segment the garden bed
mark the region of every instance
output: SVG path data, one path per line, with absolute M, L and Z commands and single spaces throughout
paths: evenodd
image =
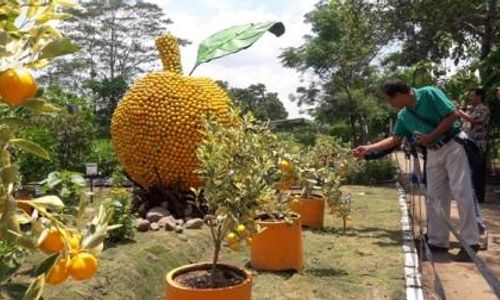
M 353 194 L 354 206 L 353 220 L 347 232 L 343 232 L 341 219 L 327 215 L 325 219 L 325 231 L 304 231 L 305 267 L 301 272 L 268 272 L 254 271 L 253 299 L 404 299 L 403 257 L 401 251 L 400 211 L 395 187 L 379 187 L 350 186 L 343 189 Z M 100 257 L 99 261 L 101 265 L 95 278 L 86 282 L 77 283 L 71 280 L 59 286 L 48 288 L 45 293 L 46 299 L 107 299 L 164 299 L 164 279 L 167 271 L 181 265 L 202 260 L 209 260 L 211 250 L 209 233 L 204 230 L 187 230 L 182 235 L 163 231 L 136 234 L 135 242 L 119 244 L 105 250 Z M 237 253 L 224 249 L 222 261 L 242 266 L 249 262 L 249 249 Z

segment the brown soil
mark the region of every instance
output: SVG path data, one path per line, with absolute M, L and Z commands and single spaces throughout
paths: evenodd
M 467 299 L 482 300 L 497 299 L 494 293 L 478 270 L 474 263 L 470 262 L 456 262 L 455 258 L 459 250 L 460 246 L 459 242 L 450 233 L 450 250 L 446 253 L 433 253 L 436 271 L 443 285 L 447 299 Z M 483 217 L 489 232 L 489 243 L 487 251 L 478 251 L 479 258 L 483 260 L 496 278 L 500 278 L 500 194 L 494 191 L 500 190 L 500 178 L 489 177 L 487 181 L 485 203 L 480 204 Z M 415 225 L 413 229 L 415 237 L 418 239 L 421 232 L 425 232 L 426 228 L 426 217 L 424 199 L 422 196 L 408 194 L 408 207 Z M 421 262 L 421 270 L 423 278 L 422 282 L 425 299 L 440 299 L 434 289 L 434 275 L 431 263 L 425 260 Z M 455 201 L 452 201 L 450 219 L 456 229 L 458 228 L 459 220 L 458 209 Z M 398 155 L 400 168 L 406 169 L 407 164 L 402 155 Z M 410 193 L 412 188 L 405 189 Z M 422 225 L 422 230 L 418 227 Z
M 215 272 L 215 280 L 212 285 L 212 269 L 200 270 L 192 270 L 178 275 L 174 277 L 175 282 L 182 286 L 192 288 L 199 289 L 216 288 L 220 288 L 232 286 L 239 284 L 246 279 L 246 274 L 242 271 L 224 266 L 219 265 Z

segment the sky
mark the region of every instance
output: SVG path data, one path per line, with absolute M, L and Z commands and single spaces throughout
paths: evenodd
M 240 52 L 198 66 L 193 75 L 198 76 L 208 76 L 215 80 L 227 81 L 231 87 L 245 88 L 252 84 L 261 83 L 265 84 L 269 92 L 277 92 L 280 98 L 289 114 L 288 118 L 308 117 L 303 114 L 299 114 L 299 108 L 289 100 L 289 94 L 293 94 L 298 86 L 302 85 L 300 73 L 292 69 L 284 68 L 277 57 L 285 47 L 299 47 L 304 42 L 303 36 L 310 33 L 310 26 L 304 23 L 304 14 L 312 10 L 317 1 L 313 0 L 146 0 L 160 6 L 173 23 L 167 27 L 171 33 L 181 38 L 189 40 L 192 44 L 182 47 L 181 52 L 183 69 L 186 74 L 191 70 L 195 62 L 199 43 L 205 38 L 216 32 L 229 27 L 242 24 L 269 21 L 282 21 L 287 31 L 281 36 L 277 37 L 268 32 L 251 47 Z

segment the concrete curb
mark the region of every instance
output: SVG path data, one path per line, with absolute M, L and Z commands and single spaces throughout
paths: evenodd
M 419 270 L 419 260 L 415 246 L 414 239 L 411 228 L 411 221 L 408 214 L 408 207 L 406 201 L 406 193 L 398 182 L 397 186 L 399 194 L 399 202 L 402 214 L 401 222 L 402 224 L 402 238 L 403 242 L 402 249 L 404 256 L 404 264 L 405 284 L 407 300 L 424 300 L 424 297 L 422 289 L 422 276 Z

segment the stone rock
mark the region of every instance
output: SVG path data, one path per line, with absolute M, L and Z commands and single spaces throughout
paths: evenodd
M 179 226 L 183 226 L 184 224 L 184 220 L 182 219 L 176 219 L 176 224 Z
M 203 225 L 204 224 L 203 220 L 199 218 L 195 218 L 187 221 L 184 227 L 187 229 L 200 229 Z
M 174 229 L 175 233 L 180 233 L 178 234 L 183 233 L 183 228 L 180 226 L 178 226 Z
M 151 228 L 149 229 L 153 231 L 157 231 L 159 230 L 159 226 L 158 223 L 154 222 L 152 223 L 151 223 L 149 227 Z
M 143 232 L 148 231 L 150 224 L 150 222 L 148 220 L 140 218 L 136 219 L 136 224 L 137 230 Z
M 172 216 L 162 217 L 158 222 L 158 224 L 160 228 L 165 228 L 165 230 L 170 231 L 174 230 L 177 226 L 175 218 Z
M 158 206 L 150 209 L 146 214 L 146 219 L 151 222 L 157 222 L 162 218 L 171 215 L 171 213 L 166 209 L 160 206 Z

